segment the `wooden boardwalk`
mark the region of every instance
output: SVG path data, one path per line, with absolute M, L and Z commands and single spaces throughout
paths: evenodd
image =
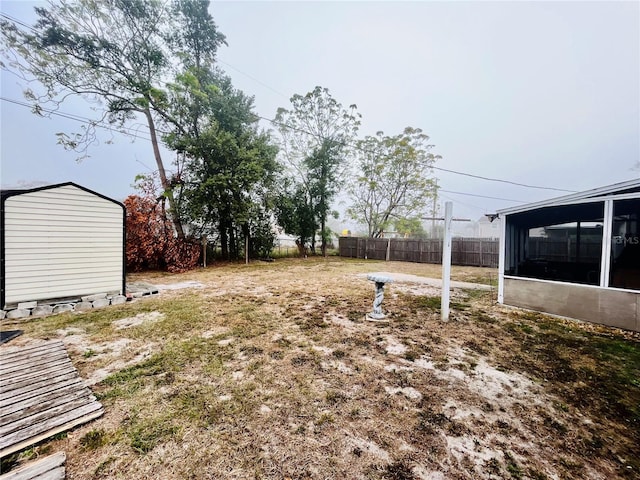
M 27 464 L 0 476 L 0 480 L 63 480 L 65 477 L 65 464 L 66 456 L 64 452 L 60 452 Z
M 84 384 L 77 371 L 72 364 L 62 341 L 54 341 L 10 351 L 0 347 L 0 458 L 16 452 L 52 436 L 99 417 L 104 413 L 103 407 Z

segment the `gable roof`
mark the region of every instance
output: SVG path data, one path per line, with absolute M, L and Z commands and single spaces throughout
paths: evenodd
M 124 207 L 123 203 L 92 190 L 72 182 L 63 182 L 65 183 L 54 184 L 22 189 L 20 188 L 15 188 L 0 190 L 0 197 L 3 206 L 6 199 L 12 196 L 36 192 L 39 191 L 57 188 L 68 186 L 72 186 L 92 194 L 101 198 L 112 202 Z
M 595 199 L 612 195 L 640 192 L 640 178 L 638 178 L 601 187 L 545 200 L 499 210 L 496 212 L 501 216 L 547 207 L 574 203 L 593 198 Z

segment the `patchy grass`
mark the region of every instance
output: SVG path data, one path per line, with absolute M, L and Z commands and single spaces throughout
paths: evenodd
M 81 375 L 95 381 L 93 389 L 105 407 L 106 415 L 68 435 L 48 441 L 2 462 L 3 469 L 50 451 L 64 449 L 67 453 L 67 473 L 73 478 L 266 478 L 370 478 L 374 479 L 489 478 L 637 478 L 640 473 L 637 446 L 640 442 L 640 341 L 637 335 L 495 306 L 492 292 L 454 291 L 450 323 L 439 321 L 440 296 L 409 293 L 392 284 L 387 287 L 383 305 L 389 324 L 365 321 L 373 301 L 374 286 L 359 274 L 382 270 L 439 278 L 439 266 L 340 259 L 283 259 L 246 265 L 223 265 L 177 275 L 163 273 L 135 274 L 132 279 L 161 284 L 194 280 L 204 283 L 204 289 L 171 291 L 120 306 L 20 322 L 25 334 L 11 343 L 61 337 Z M 494 284 L 495 270 L 453 267 L 453 279 Z M 116 329 L 115 320 L 138 318 L 128 328 Z
M 107 444 L 108 440 L 106 432 L 102 428 L 97 430 L 91 430 L 83 435 L 79 440 L 81 447 L 85 450 L 94 450 L 98 448 L 102 447 Z

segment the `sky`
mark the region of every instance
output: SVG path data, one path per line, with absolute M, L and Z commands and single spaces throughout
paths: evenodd
M 255 112 L 272 119 L 278 107 L 288 107 L 291 94 L 304 94 L 318 85 L 329 88 L 333 97 L 345 106 L 356 104 L 362 117 L 360 137 L 381 131 L 394 136 L 408 126 L 423 129 L 434 146 L 431 152 L 442 156 L 435 166 L 464 173 L 543 187 L 580 191 L 640 177 L 640 2 L 465 2 L 453 1 L 431 2 L 275 2 L 213 1 L 210 10 L 229 46 L 219 49 L 218 60 L 237 88 L 255 97 Z M 0 178 L 3 187 L 72 181 L 120 200 L 132 192 L 135 175 L 154 169 L 150 142 L 144 139 L 135 140 L 105 131 L 99 133 L 99 142 L 89 150 L 90 158 L 77 162 L 77 155 L 58 146 L 55 133 L 75 131 L 80 124 L 60 117 L 42 118 L 7 100 L 24 101 L 22 92 L 27 85 L 3 68 L 0 91 L 1 153 Z M 442 191 L 438 203 L 454 201 L 454 216 L 475 219 L 499 209 L 567 194 L 557 190 L 528 188 L 435 170 Z M 2 0 L 0 11 L 31 24 L 35 2 Z M 62 106 L 60 111 L 96 118 L 86 101 L 75 101 Z

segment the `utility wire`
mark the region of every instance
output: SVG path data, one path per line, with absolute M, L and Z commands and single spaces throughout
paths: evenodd
M 573 190 L 561 189 L 550 187 L 539 186 L 515 182 L 507 180 L 488 177 L 462 172 L 435 166 L 431 166 L 432 169 L 446 172 L 468 177 L 490 181 L 504 183 L 529 188 L 557 191 L 571 193 L 577 193 Z M 281 126 L 285 128 L 303 133 L 312 135 L 311 133 L 302 129 L 285 124 L 262 116 L 256 115 L 256 117 L 271 123 L 271 124 Z M 357 149 L 366 153 L 374 153 L 355 145 L 350 145 L 345 142 L 336 142 L 343 146 L 353 146 Z
M 142 136 L 136 133 L 131 133 L 130 128 L 125 127 L 121 130 L 105 125 L 103 121 L 94 120 L 87 117 L 77 116 L 77 115 L 39 107 L 40 110 L 48 114 L 57 116 L 78 122 L 87 124 L 113 132 L 144 140 L 151 141 L 149 137 Z M 22 102 L 4 97 L 0 96 L 0 100 L 28 108 L 32 109 L 33 107 L 27 103 Z
M 576 193 L 576 191 L 521 183 L 508 180 L 484 176 L 448 169 L 442 167 L 432 166 L 433 169 L 436 170 L 476 179 L 508 184 L 528 188 L 555 191 L 569 193 Z M 266 121 L 274 125 L 277 125 L 307 134 L 311 134 L 310 132 L 258 115 L 254 115 L 258 118 Z M 284 94 L 274 89 L 265 83 L 245 73 L 233 66 L 225 62 L 218 60 L 219 62 L 224 64 L 243 74 L 280 95 L 287 98 Z M 27 24 L 5 13 L 0 13 L 0 15 L 10 20 L 34 31 L 36 30 Z M 366 152 L 366 150 L 359 148 L 356 144 L 355 148 Z M 349 146 L 347 143 L 339 142 L 344 146 Z M 110 127 L 101 127 L 108 129 Z M 136 136 L 132 134 L 127 135 Z M 48 112 L 53 114 L 53 112 Z
M 457 203 L 465 206 L 472 209 L 483 212 L 483 214 L 487 212 L 488 210 L 487 208 L 481 207 L 477 205 L 474 205 L 463 202 L 457 199 L 455 199 L 447 195 L 443 194 L 439 194 L 439 197 L 453 201 Z
M 95 126 L 120 133 L 140 139 L 151 141 L 150 138 L 144 137 L 124 131 L 116 130 L 100 124 L 100 122 L 88 118 L 73 114 L 41 108 L 44 112 L 61 117 L 83 123 L 89 123 Z M 469 193 L 465 192 L 453 191 L 443 189 L 439 189 L 438 192 L 461 195 L 497 200 L 521 203 L 527 203 L 523 201 Z M 32 106 L 26 103 L 6 98 L 0 96 L 0 100 L 28 108 L 32 108 Z M 474 209 L 485 212 L 486 210 L 475 205 L 471 205 L 456 199 L 458 203 Z M 259 117 L 272 123 L 279 123 L 263 117 Z M 148 169 L 151 170 L 148 166 L 136 159 L 140 163 Z M 452 199 L 446 195 L 442 195 L 443 197 Z M 304 134 L 309 132 L 303 130 Z
M 509 199 L 497 197 L 488 196 L 463 192 L 453 191 L 441 189 L 438 189 L 438 192 L 443 192 L 453 194 L 463 195 L 482 198 L 496 200 L 513 202 L 520 203 L 527 203 L 527 202 L 520 200 Z
M 288 96 L 256 78 L 251 75 L 246 73 L 230 64 L 221 60 L 218 60 L 218 63 L 224 64 L 232 69 L 254 81 L 275 93 L 279 95 L 288 100 L 289 100 L 289 96 Z
M 124 127 L 120 130 L 104 125 L 103 122 L 91 119 L 90 118 L 40 107 L 41 111 L 82 123 L 87 123 L 100 128 L 130 136 L 139 139 L 151 141 L 151 139 L 140 135 L 136 133 L 131 133 L 129 128 Z M 532 188 L 554 190 L 568 192 L 572 191 L 553 188 L 521 184 L 511 181 L 478 176 L 462 172 L 458 172 L 440 167 L 432 166 L 434 170 L 442 170 L 460 175 L 487 180 L 512 184 L 525 187 Z M 527 203 L 523 201 L 496 197 L 486 196 L 464 192 L 451 191 L 440 189 L 439 191 L 482 198 L 520 203 Z M 306 130 L 291 126 L 259 115 L 254 116 L 269 123 L 300 132 L 301 133 L 312 134 Z M 32 106 L 26 103 L 0 96 L 0 100 L 32 109 Z M 357 146 L 355 148 L 366 153 L 368 151 Z M 340 143 L 344 146 L 351 146 L 346 143 Z M 157 129 L 161 133 L 169 133 Z
M 0 12 L 0 16 L 5 18 L 6 19 L 18 24 L 30 30 L 35 32 L 36 31 L 33 27 L 14 17 L 3 12 Z
M 505 183 L 509 184 L 528 188 L 548 190 L 570 193 L 577 193 L 573 190 L 562 189 L 551 187 L 546 187 L 527 184 L 515 182 L 507 180 L 488 177 L 472 174 L 462 172 L 444 168 L 440 167 L 432 166 L 433 169 L 446 172 L 478 179 L 489 181 Z

